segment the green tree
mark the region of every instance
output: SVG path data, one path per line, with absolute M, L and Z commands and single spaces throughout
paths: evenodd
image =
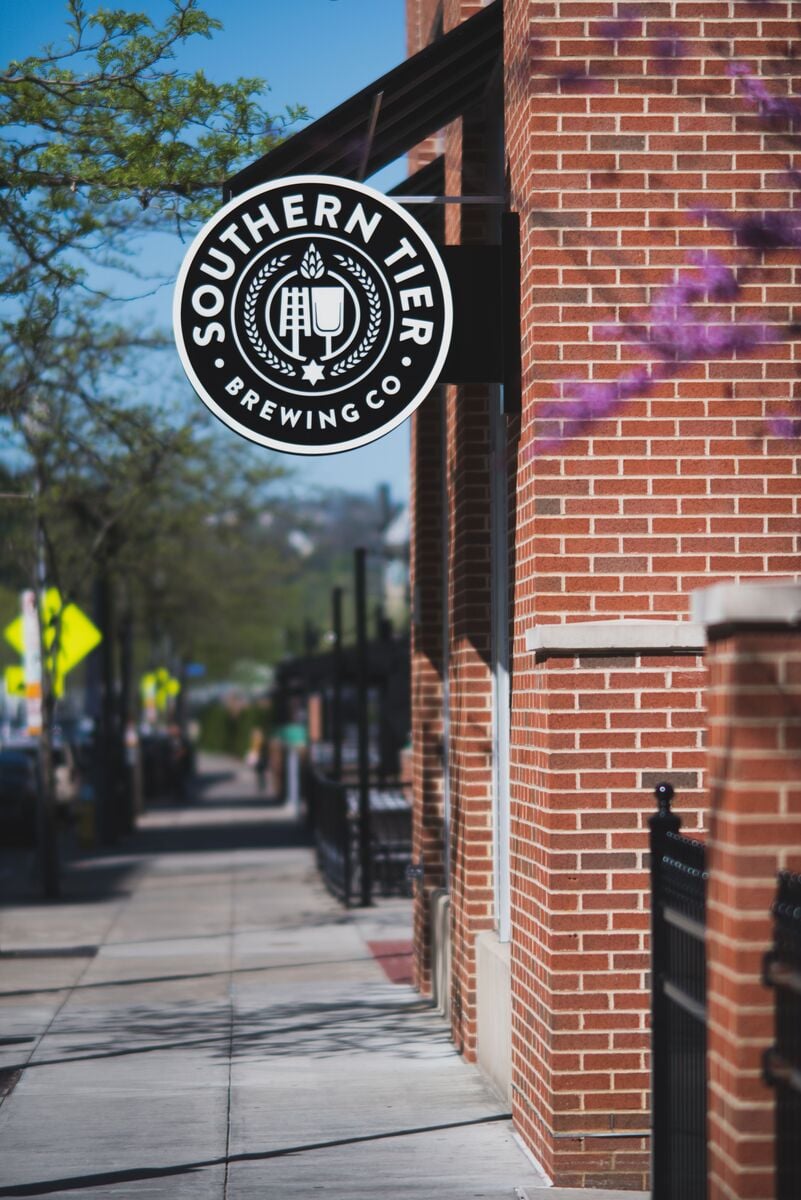
M 10 65 L 0 73 L 0 412 L 7 467 L 15 488 L 31 497 L 28 514 L 17 521 L 37 533 L 28 543 L 32 563 L 22 573 L 58 583 L 68 600 L 96 570 L 121 577 L 137 543 L 142 556 L 146 530 L 165 524 L 156 508 L 165 495 L 165 481 L 209 470 L 209 451 L 181 411 L 180 398 L 158 382 L 144 396 L 134 364 L 137 356 L 165 344 L 164 338 L 135 326 L 121 302 L 156 285 L 138 269 L 141 237 L 162 231 L 179 235 L 217 206 L 221 183 L 242 164 L 270 148 L 302 110 L 271 116 L 262 105 L 263 81 L 249 78 L 216 85 L 202 73 L 177 70 L 176 51 L 192 38 L 211 36 L 220 26 L 193 0 L 171 0 L 166 19 L 159 27 L 145 14 L 117 9 L 88 13 L 82 0 L 69 0 L 66 41 Z M 52 780 L 48 737 L 54 702 L 46 677 L 42 756 L 45 781 Z M 53 858 L 44 853 L 44 885 L 50 895 L 59 889 Z M 45 783 L 45 805 L 52 815 L 52 787 Z
M 82 0 L 68 0 L 67 45 L 10 64 L 0 75 L 0 225 L 0 292 L 27 299 L 27 319 L 51 319 L 60 308 L 52 299 L 77 283 L 86 284 L 89 265 L 123 266 L 127 275 L 133 274 L 132 247 L 138 234 L 168 227 L 181 232 L 185 224 L 206 216 L 214 209 L 222 183 L 239 165 L 268 150 L 279 139 L 285 126 L 304 114 L 300 107 L 272 117 L 261 104 L 264 82 L 250 77 L 216 85 L 201 72 L 179 72 L 174 64 L 177 49 L 192 38 L 207 38 L 222 27 L 192 0 L 171 0 L 169 16 L 159 29 L 146 14 L 114 9 L 88 14 Z

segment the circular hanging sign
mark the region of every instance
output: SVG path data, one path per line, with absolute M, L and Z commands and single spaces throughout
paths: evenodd
M 197 394 L 218 418 L 247 439 L 283 452 L 311 455 L 340 452 L 372 442 L 404 421 L 437 383 L 448 351 L 452 326 L 452 304 L 447 274 L 436 248 L 424 230 L 400 205 L 363 184 L 326 176 L 294 176 L 254 188 L 227 203 L 199 232 L 183 261 L 176 288 L 173 311 L 175 335 L 182 364 Z

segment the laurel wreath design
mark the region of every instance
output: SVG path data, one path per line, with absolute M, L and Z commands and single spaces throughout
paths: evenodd
M 343 268 L 350 272 L 364 290 L 367 300 L 369 317 L 364 336 L 356 349 L 334 366 L 331 371 L 331 376 L 340 375 L 360 362 L 369 353 L 377 339 L 381 328 L 381 304 L 378 290 L 365 269 L 351 257 L 339 254 L 333 255 Z
M 283 375 L 293 376 L 297 373 L 292 365 L 272 351 L 260 335 L 256 320 L 256 304 L 266 281 L 286 264 L 291 256 L 284 253 L 268 261 L 253 278 L 247 290 L 243 306 L 243 320 L 248 337 L 258 355 L 271 367 Z

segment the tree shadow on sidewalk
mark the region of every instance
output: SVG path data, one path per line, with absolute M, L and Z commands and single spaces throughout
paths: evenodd
M 208 1058 L 264 1064 L 269 1059 L 292 1057 L 323 1060 L 342 1054 L 370 1054 L 378 1052 L 406 1061 L 417 1058 L 450 1057 L 456 1054 L 446 1026 L 434 1017 L 431 1002 L 417 998 L 396 998 L 381 985 L 373 996 L 237 1008 L 233 1015 L 227 999 L 215 1004 L 161 1003 L 156 1007 L 131 1005 L 101 1012 L 94 1008 L 83 1012 L 74 1009 L 62 1016 L 48 1038 L 49 1054 L 26 1063 L 26 1071 L 48 1066 L 177 1051 L 204 1051 Z M 54 1046 L 62 1045 L 64 1054 L 53 1055 Z

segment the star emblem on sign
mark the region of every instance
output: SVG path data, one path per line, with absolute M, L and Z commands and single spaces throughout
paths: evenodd
M 302 368 L 303 379 L 313 385 L 315 385 L 323 379 L 325 372 L 325 367 L 313 360 Z

